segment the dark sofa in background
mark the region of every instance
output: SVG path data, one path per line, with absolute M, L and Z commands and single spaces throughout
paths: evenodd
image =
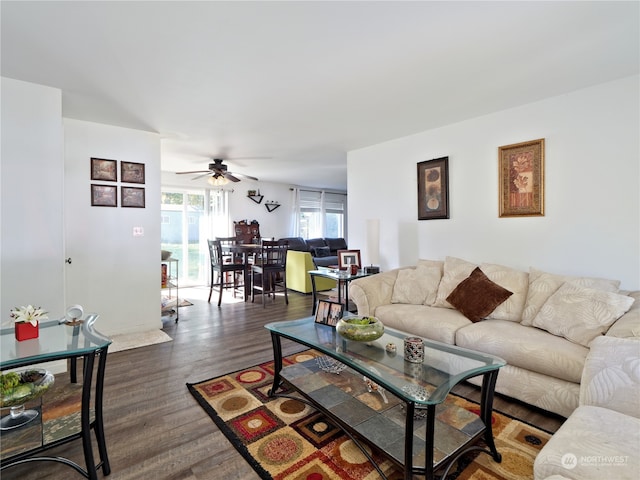
M 305 240 L 301 237 L 287 237 L 280 240 L 289 240 L 289 250 L 308 252 L 310 253 L 316 266 L 325 266 L 338 265 L 337 250 L 347 249 L 347 245 L 344 238 L 317 238 Z

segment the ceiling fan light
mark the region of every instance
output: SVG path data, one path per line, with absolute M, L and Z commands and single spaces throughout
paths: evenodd
M 229 181 L 228 179 L 221 175 L 216 175 L 209 177 L 208 182 L 210 185 L 215 186 L 222 186 L 226 185 Z

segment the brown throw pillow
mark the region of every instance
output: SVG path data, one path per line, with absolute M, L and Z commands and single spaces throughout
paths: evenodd
M 512 292 L 491 281 L 482 271 L 479 267 L 476 267 L 468 277 L 457 285 L 446 300 L 465 316 L 473 322 L 477 322 L 488 316 L 498 306 L 511 296 Z

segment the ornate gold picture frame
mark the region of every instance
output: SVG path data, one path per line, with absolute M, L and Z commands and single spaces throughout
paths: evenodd
M 544 138 L 526 142 L 499 147 L 499 217 L 544 216 Z

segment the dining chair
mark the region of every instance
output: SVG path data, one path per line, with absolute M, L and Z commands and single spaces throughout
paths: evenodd
M 288 299 L 286 281 L 286 264 L 288 245 L 288 241 L 284 240 L 276 241 L 270 241 L 262 240 L 261 245 L 260 254 L 256 257 L 255 262 L 251 267 L 251 298 L 253 303 L 255 296 L 255 292 L 260 291 L 262 299 L 263 307 L 266 306 L 266 298 L 273 296 L 274 302 L 276 293 L 280 292 L 284 293 L 285 301 L 288 305 Z
M 223 255 L 221 240 L 207 240 L 210 255 L 211 273 L 211 281 L 208 302 L 210 303 L 214 285 L 218 285 L 219 291 L 218 306 L 221 306 L 222 294 L 223 289 L 233 287 L 234 299 L 239 285 L 238 280 L 239 274 L 244 274 L 246 266 L 244 263 L 226 262 Z M 227 281 L 226 273 L 231 273 L 234 281 Z M 215 281 L 217 275 L 218 282 Z

